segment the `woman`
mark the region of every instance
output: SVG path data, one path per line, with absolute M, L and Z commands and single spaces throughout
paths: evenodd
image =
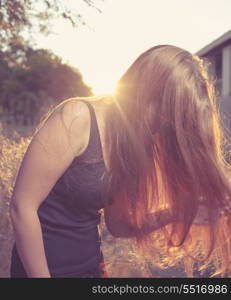
M 223 276 L 230 266 L 230 236 L 231 231 L 230 204 L 230 165 L 225 161 L 222 147 L 225 141 L 216 105 L 214 89 L 201 59 L 180 48 L 169 45 L 161 45 L 150 49 L 140 55 L 118 82 L 117 90 L 113 96 L 109 96 L 69 99 L 56 106 L 46 117 L 37 129 L 22 162 L 16 181 L 11 201 L 11 217 L 15 232 L 16 245 L 13 249 L 11 269 L 11 277 L 102 277 L 103 258 L 100 248 L 100 237 L 97 227 L 100 221 L 100 209 L 104 208 L 106 225 L 113 235 L 119 237 L 136 237 L 138 248 L 154 259 L 157 264 L 162 252 L 166 257 L 158 263 L 162 265 L 183 260 L 188 266 L 195 261 L 214 262 L 217 272 Z

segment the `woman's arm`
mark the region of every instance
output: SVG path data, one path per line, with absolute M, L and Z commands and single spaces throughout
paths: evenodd
M 110 204 L 105 207 L 104 211 L 105 223 L 109 231 L 113 236 L 123 238 L 135 237 L 137 234 L 136 230 L 129 225 L 125 220 L 121 218 L 121 214 L 115 204 Z M 179 214 L 178 218 L 172 216 L 171 211 L 167 209 L 163 209 L 152 213 L 148 214 L 144 224 L 142 228 L 140 228 L 140 232 L 147 234 L 159 229 L 164 226 L 176 221 L 183 221 L 183 215 Z M 192 223 L 194 225 L 209 225 L 208 212 L 205 206 L 199 205 L 197 213 Z M 216 214 L 215 218 L 220 215 Z
M 34 136 L 25 154 L 20 167 L 15 184 L 11 200 L 10 213 L 12 222 L 14 229 L 17 249 L 28 277 L 50 277 L 50 273 L 48 267 L 46 259 L 42 235 L 41 226 L 38 216 L 37 211 L 41 203 L 43 202 L 58 179 L 68 167 L 76 155 L 78 155 L 84 146 L 84 138 L 86 135 L 86 128 L 89 127 L 90 118 L 88 108 L 81 102 L 68 102 L 61 109 L 60 107 L 54 111 L 45 123 Z
M 105 223 L 109 231 L 113 236 L 123 238 L 127 238 L 136 236 L 137 233 L 124 219 L 120 218 L 121 214 L 118 210 L 115 205 L 109 204 L 111 205 L 107 205 L 104 209 L 104 213 Z M 147 215 L 146 222 L 140 230 L 143 233 L 150 233 L 161 228 L 162 227 L 169 224 L 175 220 L 168 209 L 164 209 L 158 211 L 154 213 L 151 213 Z

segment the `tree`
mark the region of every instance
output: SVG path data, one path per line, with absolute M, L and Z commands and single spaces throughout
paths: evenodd
M 69 20 L 73 26 L 84 25 L 84 17 L 68 6 L 68 1 L 58 0 L 0 0 L 0 107 L 0 114 L 2 117 L 11 116 L 13 120 L 21 120 L 24 124 L 36 122 L 40 115 L 53 103 L 72 96 L 88 96 L 92 94 L 91 89 L 83 82 L 82 77 L 79 71 L 68 65 L 62 63 L 61 59 L 48 50 L 39 49 L 34 51 L 33 47 L 33 33 L 39 31 L 45 34 L 50 34 L 50 25 L 54 19 L 61 18 Z M 94 3 L 104 1 L 102 0 L 78 0 L 100 12 Z M 29 32 L 30 39 L 25 41 L 25 32 Z
M 78 70 L 66 64 L 62 63 L 61 59 L 50 51 L 42 49 L 35 50 L 29 47 L 27 47 L 24 54 L 20 58 L 20 62 L 11 61 L 11 64 L 4 62 L 9 59 L 5 51 L 3 56 L 4 60 L 0 60 L 0 69 L 2 64 L 5 69 L 4 76 L 0 76 L 0 84 L 1 89 L 0 100 L 0 104 L 5 115 L 11 116 L 16 122 L 23 123 L 24 125 L 36 123 L 43 112 L 52 104 L 60 101 L 66 98 L 77 96 L 88 96 L 92 94 L 91 89 L 82 81 L 82 76 Z M 0 70 L 0 75 L 4 73 Z
M 69 20 L 74 27 L 80 24 L 85 25 L 84 19 L 82 15 L 72 10 L 68 6 L 68 1 L 56 0 L 0 0 L 0 47 L 8 47 L 12 45 L 22 44 L 23 38 L 21 34 L 25 29 L 31 30 L 34 28 L 38 28 L 42 33 L 49 34 L 50 22 L 54 19 L 59 18 L 63 18 Z M 100 11 L 95 4 L 96 0 L 81 0 L 87 5 L 95 9 L 100 12 Z M 103 1 L 103 0 L 97 0 L 99 1 Z

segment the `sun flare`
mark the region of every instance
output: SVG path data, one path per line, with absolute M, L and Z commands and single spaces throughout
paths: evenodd
M 93 78 L 95 79 L 91 81 L 91 84 L 92 90 L 95 95 L 104 94 L 113 94 L 115 90 L 116 86 L 116 81 L 111 80 L 111 78 L 109 77 L 103 76 L 105 77 Z

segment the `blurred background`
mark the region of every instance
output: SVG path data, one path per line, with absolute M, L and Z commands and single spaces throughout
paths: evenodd
M 0 172 L 0 277 L 9 277 L 10 252 L 13 241 L 12 229 L 9 218 L 8 208 L 14 182 L 20 163 L 29 143 L 33 132 L 43 114 L 53 105 L 69 97 L 112 93 L 117 81 L 133 61 L 146 49 L 159 44 L 171 44 L 181 47 L 206 59 L 209 64 L 209 71 L 214 79 L 217 90 L 218 105 L 226 136 L 230 139 L 231 118 L 231 0 L 223 0 L 121 0 L 0 0 Z M 182 266 L 169 267 L 165 270 L 159 270 L 151 262 L 137 256 L 132 247 L 132 241 L 112 238 L 102 224 L 103 249 L 110 277 L 185 277 Z M 202 276 L 196 269 L 192 275 L 198 277 Z M 230 161 L 227 148 L 227 160 Z

